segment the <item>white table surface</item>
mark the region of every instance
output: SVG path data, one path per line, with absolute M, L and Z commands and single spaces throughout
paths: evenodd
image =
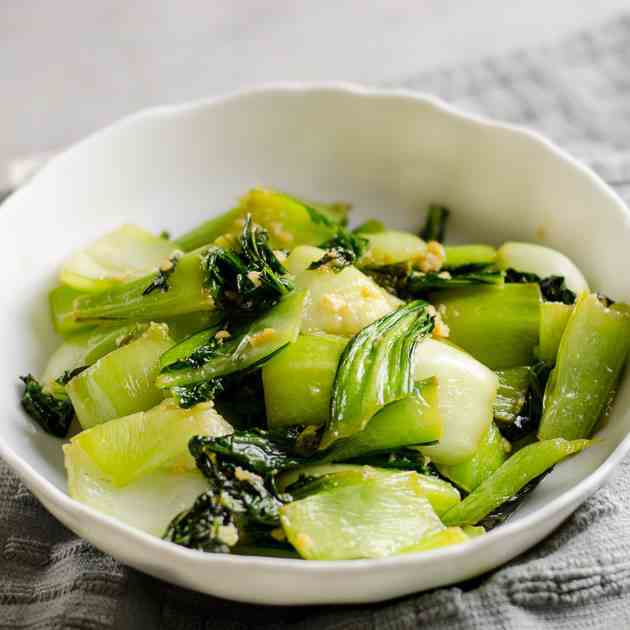
M 275 80 L 314 80 L 389 81 L 423 70 L 508 51 L 515 48 L 553 42 L 570 33 L 608 19 L 624 8 L 630 9 L 630 0 L 394 0 L 98 0 L 0 0 L 0 188 L 10 160 L 30 153 L 60 148 L 132 111 L 152 105 L 198 98 L 256 83 Z

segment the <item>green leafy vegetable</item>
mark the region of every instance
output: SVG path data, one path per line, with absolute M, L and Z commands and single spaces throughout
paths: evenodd
M 437 204 L 430 204 L 424 226 L 420 232 L 420 236 L 423 240 L 428 241 L 434 240 L 439 242 L 443 242 L 445 238 L 447 222 L 451 212 L 445 207 Z
M 363 430 L 353 434 L 347 438 L 336 441 L 321 459 L 327 462 L 344 461 L 364 455 L 399 449 L 408 446 L 437 443 L 443 434 L 442 418 L 438 408 L 438 389 L 436 379 L 431 379 L 420 387 L 417 393 L 387 404 L 370 419 Z
M 352 230 L 356 234 L 371 234 L 383 232 L 387 229 L 386 228 L 383 222 L 379 220 L 373 219 L 369 219 Z
M 545 389 L 550 372 L 550 368 L 543 361 L 527 367 L 526 378 L 526 394 L 521 408 L 506 421 L 498 421 L 498 426 L 503 436 L 512 443 L 516 442 L 535 432 L 539 427 L 543 411 L 543 404 L 545 393 Z M 496 413 L 495 406 L 495 416 L 498 420 L 502 419 Z M 501 384 L 501 376 L 498 380 Z
M 238 530 L 231 510 L 222 503 L 222 492 L 213 488 L 200 495 L 195 501 L 191 508 L 180 513 L 171 522 L 165 532 L 163 538 L 178 545 L 210 553 L 228 553 L 231 547 L 238 543 Z
M 207 381 L 183 386 L 175 386 L 171 388 L 171 392 L 181 408 L 189 408 L 201 402 L 212 400 L 224 389 L 221 379 L 212 379 Z
M 270 433 L 260 429 L 238 431 L 230 435 L 217 438 L 196 437 L 191 440 L 190 449 L 194 457 L 198 458 L 203 455 L 218 454 L 224 460 L 243 466 L 261 475 L 268 476 L 282 470 L 304 464 L 305 458 L 290 453 L 295 447 L 295 440 L 285 436 Z
M 350 205 L 342 202 L 324 203 L 306 202 L 280 192 L 261 188 L 256 188 L 249 191 L 240 201 L 238 206 L 219 216 L 207 221 L 175 240 L 177 244 L 183 251 L 190 251 L 209 244 L 226 235 L 230 237 L 239 234 L 244 216 L 250 213 L 254 222 L 269 231 L 270 245 L 275 249 L 291 249 L 302 244 L 315 245 L 335 235 L 334 225 L 345 224 Z M 314 210 L 327 218 L 333 227 L 321 223 L 314 223 L 308 209 Z
M 218 337 L 213 328 L 208 331 L 200 332 L 169 351 L 162 359 L 162 371 L 157 380 L 157 386 L 164 389 L 179 386 L 186 386 L 204 382 L 238 372 L 258 368 L 288 344 L 294 342 L 298 336 L 306 294 L 302 291 L 295 291 L 286 297 L 261 317 L 233 334 Z
M 317 269 L 323 266 L 326 266 L 336 272 L 340 271 L 346 267 L 354 264 L 363 254 L 367 248 L 368 240 L 358 234 L 350 232 L 340 226 L 337 235 L 319 246 L 327 251 L 319 260 L 313 262 L 308 268 L 310 270 Z
M 74 298 L 70 317 L 76 322 L 96 324 L 118 320 L 149 321 L 158 321 L 200 311 L 209 311 L 215 308 L 213 299 L 204 285 L 205 275 L 201 266 L 205 256 L 205 250 L 196 250 L 179 258 L 177 265 L 168 278 L 169 290 L 144 293 L 147 288 L 155 279 L 154 272 L 138 279 L 126 282 L 96 293 L 84 293 Z
M 21 403 L 25 411 L 47 432 L 57 437 L 66 437 L 74 414 L 73 407 L 65 392 L 47 393 L 32 375 L 19 377 L 23 382 L 25 387 L 21 399 Z
M 210 489 L 199 497 L 191 508 L 175 517 L 165 532 L 164 538 L 180 545 L 209 552 L 228 552 L 253 529 L 255 537 L 260 536 L 261 532 L 279 526 L 279 509 L 283 502 L 291 498 L 287 495 L 279 496 L 267 485 L 271 483 L 245 465 L 252 462 L 261 466 L 263 461 L 273 461 L 274 453 L 260 446 L 260 442 L 255 442 L 254 453 L 248 456 L 246 447 L 241 453 L 242 443 L 235 444 L 216 443 L 210 438 L 196 437 L 191 440 L 189 447 L 198 467 L 208 480 Z M 215 448 L 226 452 L 218 455 Z
M 444 247 L 446 258 L 443 265 L 443 269 L 448 269 L 470 265 L 495 265 L 497 253 L 496 249 L 490 246 L 481 244 L 471 244 L 469 245 L 448 245 Z
M 202 264 L 205 275 L 205 285 L 214 299 L 225 311 L 241 313 L 261 312 L 268 309 L 293 290 L 294 286 L 285 269 L 268 244 L 268 232 L 254 224 L 250 215 L 246 215 L 239 242 L 239 252 L 212 245 L 207 249 Z
M 559 438 L 531 444 L 518 451 L 461 502 L 449 510 L 441 519 L 446 526 L 457 525 L 475 525 L 507 500 L 517 494 L 525 485 L 568 456 L 582 450 L 589 444 L 588 440 L 579 440 L 569 441 Z
M 538 284 L 506 284 L 502 286 L 487 286 L 465 287 L 437 292 L 430 296 L 450 330 L 449 340 L 458 345 L 491 369 L 503 369 L 531 364 L 535 361 L 534 350 L 538 343 L 540 315 L 540 290 Z
M 409 299 L 425 295 L 429 290 L 447 289 L 477 285 L 495 285 L 499 286 L 503 284 L 503 273 L 492 268 L 492 265 L 483 264 L 473 264 L 438 272 L 422 272 L 415 269 L 409 262 L 390 265 L 362 267 L 362 271 L 374 279 L 376 283 L 402 299 Z
M 542 278 L 535 273 L 523 272 L 508 268 L 505 272 L 505 283 L 537 283 L 540 287 L 542 296 L 545 301 L 552 302 L 557 302 L 570 305 L 575 304 L 576 294 L 567 287 L 565 283 L 564 277 L 555 275 Z
M 63 374 L 55 380 L 59 385 L 64 386 L 73 378 L 85 370 L 89 366 L 80 366 L 70 370 L 65 370 Z
M 403 306 L 362 329 L 347 345 L 341 357 L 333 386 L 330 417 L 322 441 L 321 448 L 327 448 L 339 439 L 346 438 L 363 429 L 372 416 L 388 403 L 414 393 L 415 384 L 413 356 L 416 346 L 433 330 L 434 320 L 428 311 L 429 304 L 420 299 Z
M 544 413 L 538 433 L 539 439 L 549 439 L 557 437 L 573 439 L 590 437 L 593 428 L 606 409 L 630 350 L 630 306 L 618 304 L 608 307 L 601 303 L 597 295 L 582 293 L 579 298 L 569 319 L 561 339 L 555 367 L 550 376 L 545 395 Z
M 424 491 L 418 475 L 411 472 L 372 476 L 366 479 L 363 475 L 348 471 L 330 475 L 324 483 L 328 488 L 297 501 L 290 502 L 280 508 L 282 526 L 289 540 L 305 559 L 330 560 L 383 557 L 395 554 L 402 549 L 420 541 L 425 534 L 443 528 Z

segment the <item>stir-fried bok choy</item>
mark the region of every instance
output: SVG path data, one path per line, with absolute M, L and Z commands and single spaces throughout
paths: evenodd
M 567 256 L 548 247 L 524 242 L 451 244 L 446 241 L 451 210 L 435 203 L 410 231 L 390 229 L 377 218 L 349 228 L 347 202 L 309 202 L 281 192 L 257 187 L 245 194 L 233 208 L 172 239 L 126 224 L 70 254 L 49 294 L 52 326 L 62 339 L 42 371 L 22 376 L 22 408 L 42 430 L 62 440 L 70 496 L 106 514 L 178 545 L 211 553 L 264 554 L 318 560 L 377 558 L 463 544 L 505 521 L 558 464 L 587 447 L 612 405 L 630 348 L 630 306 L 591 292 L 582 271 Z

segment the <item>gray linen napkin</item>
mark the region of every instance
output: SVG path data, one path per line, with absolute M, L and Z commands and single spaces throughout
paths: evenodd
M 165 630 L 198 630 L 214 628 L 278 628 L 348 630 L 373 627 L 385 630 L 403 630 L 427 625 L 434 629 L 462 629 L 630 628 L 630 459 L 626 460 L 610 484 L 585 503 L 565 524 L 540 545 L 495 572 L 463 584 L 386 603 L 366 606 L 278 608 L 237 604 L 180 589 L 127 568 L 76 537 L 50 515 L 0 461 L 0 628 L 99 630 L 113 628 L 161 628 Z M 630 200 L 630 14 L 552 48 L 516 54 L 450 70 L 422 74 L 395 84 L 433 93 L 464 108 L 539 129 L 591 165 L 624 196 Z

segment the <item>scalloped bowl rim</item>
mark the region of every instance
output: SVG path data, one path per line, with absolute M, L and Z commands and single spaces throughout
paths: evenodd
M 168 563 L 185 558 L 190 562 L 222 566 L 263 566 L 287 569 L 298 575 L 305 572 L 323 575 L 333 573 L 361 573 L 369 569 L 407 565 L 427 566 L 436 561 L 450 560 L 454 562 L 472 552 L 489 548 L 501 540 L 512 538 L 524 531 L 537 526 L 553 515 L 567 509 L 573 502 L 584 500 L 605 482 L 621 461 L 630 451 L 630 435 L 627 435 L 595 470 L 565 493 L 516 522 L 510 521 L 480 537 L 461 545 L 454 545 L 420 553 L 376 559 L 327 561 L 309 561 L 297 559 L 205 553 L 180 547 L 138 530 L 77 501 L 59 489 L 4 443 L 0 441 L 0 456 L 18 475 L 32 491 L 48 505 L 58 506 L 62 512 L 90 521 L 98 522 L 122 534 L 148 554 L 157 553 Z M 481 126 L 491 133 L 521 136 L 579 172 L 612 201 L 619 211 L 630 218 L 630 212 L 621 199 L 600 177 L 551 141 L 534 131 L 515 125 L 497 122 L 483 116 L 465 113 L 434 96 L 405 89 L 386 89 L 372 88 L 345 82 L 272 82 L 218 96 L 179 104 L 153 107 L 131 114 L 81 140 L 55 157 L 30 181 L 4 202 L 3 215 L 10 214 L 16 201 L 42 178 L 54 172 L 67 156 L 77 149 L 102 140 L 112 133 L 145 119 L 159 117 L 177 117 L 263 92 L 298 92 L 339 91 L 367 98 L 399 98 L 430 106 L 469 125 Z M 254 601 L 245 597 L 242 601 Z

